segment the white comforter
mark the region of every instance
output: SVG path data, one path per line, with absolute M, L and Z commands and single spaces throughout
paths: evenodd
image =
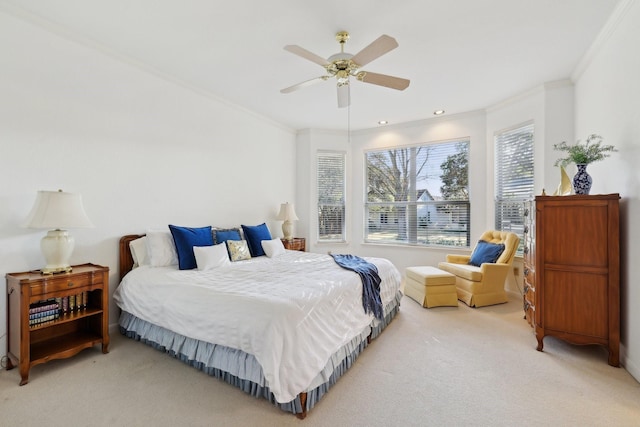
M 188 337 L 239 349 L 254 356 L 261 365 L 269 387 L 278 402 L 289 402 L 306 389 L 327 362 L 332 354 L 371 324 L 374 319 L 371 314 L 365 314 L 362 305 L 362 284 L 358 275 L 337 265 L 331 256 L 287 250 L 286 253 L 274 258 L 260 257 L 233 263 L 229 266 L 207 271 L 186 270 L 180 271 L 176 267 L 140 267 L 127 274 L 115 292 L 114 299 L 121 309 L 147 321 Z M 365 258 L 377 266 L 381 280 L 381 299 L 385 307 L 393 300 L 400 286 L 401 277 L 399 272 L 387 259 Z

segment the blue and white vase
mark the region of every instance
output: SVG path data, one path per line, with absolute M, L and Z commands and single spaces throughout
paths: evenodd
M 574 191 L 576 195 L 588 195 L 590 191 L 592 184 L 592 179 L 590 175 L 586 171 L 587 164 L 577 164 L 578 171 L 573 178 L 573 183 Z

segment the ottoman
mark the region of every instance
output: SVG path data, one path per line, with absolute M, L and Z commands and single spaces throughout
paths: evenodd
M 407 267 L 405 274 L 405 294 L 419 303 L 424 307 L 430 308 L 440 306 L 458 306 L 458 301 L 455 283 L 455 275 L 430 266 L 419 266 L 417 267 Z

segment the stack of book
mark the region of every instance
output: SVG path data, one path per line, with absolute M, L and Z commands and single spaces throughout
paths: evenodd
M 56 299 L 48 299 L 30 305 L 29 314 L 29 325 L 32 326 L 58 319 L 60 316 L 60 306 Z
M 39 301 L 30 305 L 29 312 L 29 325 L 32 326 L 55 320 L 60 318 L 60 316 L 68 314 L 72 312 L 79 311 L 87 308 L 88 302 L 88 294 L 86 291 L 78 294 L 64 297 L 53 298 Z
M 61 312 L 65 314 L 83 309 L 86 309 L 88 302 L 88 295 L 86 291 L 78 294 L 65 297 L 59 298 L 60 302 Z
M 86 291 L 81 293 L 61 298 L 61 305 L 62 313 L 64 314 L 83 309 L 86 309 L 88 302 L 88 295 Z

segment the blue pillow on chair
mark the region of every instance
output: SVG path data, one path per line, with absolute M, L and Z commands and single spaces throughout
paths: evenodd
M 468 264 L 480 267 L 482 263 L 495 263 L 503 252 L 505 248 L 505 244 L 500 244 L 492 243 L 481 240 L 479 240 L 471 256 L 470 260 Z
M 242 225 L 242 228 L 249 247 L 250 252 L 252 257 L 256 257 L 265 255 L 265 253 L 261 243 L 264 240 L 271 240 L 272 238 L 269 230 L 266 224 L 265 223 L 255 226 L 248 226 Z
M 178 256 L 179 266 L 179 270 L 195 269 L 197 265 L 193 249 L 194 246 L 213 246 L 213 239 L 211 230 L 211 226 L 195 228 L 184 227 L 169 225 L 169 228 L 172 234 Z

